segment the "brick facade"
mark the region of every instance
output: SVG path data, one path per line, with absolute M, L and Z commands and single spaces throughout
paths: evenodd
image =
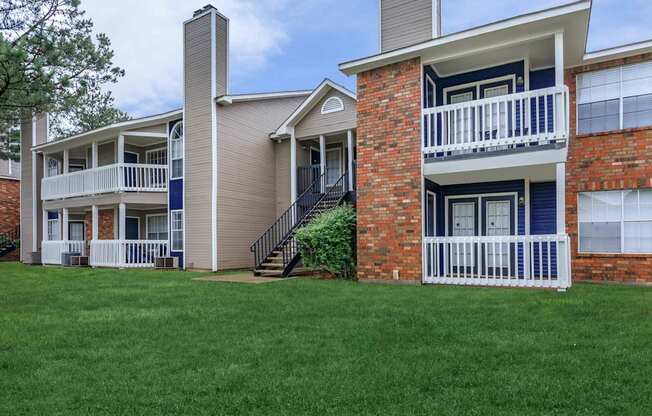
M 99 240 L 114 240 L 114 209 L 107 209 L 105 210 L 99 210 L 98 215 L 98 236 Z M 85 221 L 86 241 L 92 241 L 92 213 L 88 212 L 85 216 Z
M 0 234 L 13 231 L 20 223 L 20 181 L 9 179 L 0 179 Z
M 578 254 L 577 192 L 648 188 L 652 188 L 652 128 L 642 128 L 588 135 L 576 135 L 576 75 L 583 72 L 598 70 L 620 65 L 652 60 L 652 53 L 628 58 L 574 68 L 566 72 L 566 82 L 570 90 L 571 126 L 571 138 L 566 173 L 566 182 L 567 232 L 571 236 L 573 280 L 610 281 L 638 283 L 652 283 L 652 256 L 635 254 Z
M 420 282 L 422 277 L 422 238 L 421 196 L 422 186 L 420 126 L 421 65 L 419 59 L 414 59 L 358 74 L 357 107 L 358 114 L 357 141 L 357 229 L 358 279 L 388 280 L 393 279 L 394 271 L 398 271 L 400 281 Z

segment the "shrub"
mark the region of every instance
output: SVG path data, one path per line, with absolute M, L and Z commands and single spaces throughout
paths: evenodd
M 304 263 L 308 267 L 327 271 L 339 278 L 350 279 L 355 276 L 355 236 L 356 216 L 355 211 L 350 205 L 343 205 L 318 215 L 307 225 L 298 230 L 296 236 Z

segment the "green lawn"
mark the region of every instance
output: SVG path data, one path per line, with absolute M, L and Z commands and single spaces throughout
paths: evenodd
M 0 415 L 32 415 L 285 414 L 390 414 L 477 415 L 500 414 L 652 414 L 652 288 L 576 284 L 568 293 L 528 290 L 364 285 L 348 282 L 300 279 L 262 285 L 192 282 L 193 273 L 46 268 L 0 263 Z

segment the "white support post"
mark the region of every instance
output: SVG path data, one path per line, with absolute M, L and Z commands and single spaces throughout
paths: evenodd
M 118 137 L 117 142 L 117 163 L 121 164 L 124 163 L 124 135 L 120 134 Z
M 92 240 L 96 242 L 99 238 L 99 223 L 98 225 L 99 217 L 99 210 L 97 205 L 93 205 L 92 208 Z
M 69 173 L 69 149 L 65 149 L 63 152 L 63 173 L 65 174 Z
M 62 240 L 64 241 L 68 241 L 69 239 L 69 209 L 67 208 L 63 208 L 62 211 L 62 225 L 61 223 L 62 231 Z
M 566 186 L 565 171 L 565 163 L 556 163 L 556 199 L 557 235 L 566 235 L 566 217 L 565 190 Z M 570 287 L 571 283 L 571 270 L 569 264 L 570 260 L 569 257 L 570 249 L 566 243 L 559 243 L 557 249 L 557 260 L 558 278 L 561 282 L 565 282 L 565 287 L 562 287 L 560 291 L 565 291 L 566 287 Z
M 524 181 L 524 189 L 525 211 L 525 235 L 527 236 L 531 235 L 530 210 L 530 179 L 528 176 Z M 525 244 L 523 248 L 524 254 L 524 270 L 525 278 L 528 279 L 530 278 L 530 254 L 530 244 Z
M 554 37 L 555 49 L 555 87 L 561 87 L 564 85 L 564 32 L 556 32 Z M 556 135 L 561 135 L 566 133 L 566 112 L 568 109 L 565 110 L 565 99 L 563 94 L 559 93 L 555 97 L 555 107 L 554 112 L 555 126 L 555 131 Z
M 93 142 L 92 145 L 92 150 L 91 155 L 92 159 L 91 164 L 92 162 L 92 168 L 96 168 L 99 166 L 98 161 L 98 144 L 97 142 Z
M 49 240 L 48 229 L 48 211 L 44 209 L 42 211 L 42 239 L 43 241 L 47 241 Z
M 325 192 L 326 178 L 323 176 L 326 172 L 326 151 L 325 136 L 321 134 L 319 139 L 320 147 L 320 175 L 322 178 L 321 184 L 322 192 Z
M 354 154 L 353 149 L 353 131 L 348 129 L 347 134 L 347 140 L 348 162 L 348 179 L 349 191 L 354 191 L 353 172 L 353 158 Z
M 120 203 L 119 206 L 119 239 L 122 243 L 126 238 L 126 204 L 124 203 Z
M 49 156 L 45 153 L 43 153 L 43 177 L 48 177 L 48 164 Z
M 297 147 L 296 137 L 293 128 L 291 132 L 290 143 L 290 169 L 291 191 L 291 203 L 295 203 L 297 196 L 297 157 L 296 153 Z

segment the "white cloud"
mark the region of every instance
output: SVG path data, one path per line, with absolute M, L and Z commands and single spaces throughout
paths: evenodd
M 126 70 L 126 76 L 110 87 L 115 96 L 118 107 L 135 116 L 151 114 L 168 110 L 172 107 L 181 105 L 182 89 L 182 22 L 191 17 L 193 12 L 206 4 L 206 0 L 177 1 L 173 0 L 113 0 L 109 2 L 102 0 L 85 0 L 81 6 L 93 21 L 97 32 L 105 32 L 111 40 L 115 55 L 114 62 Z M 285 0 L 217 0 L 212 3 L 230 19 L 231 68 L 237 68 L 237 72 L 232 70 L 231 78 L 264 69 L 269 59 L 280 52 L 288 37 L 281 21 L 276 18 L 289 3 Z

